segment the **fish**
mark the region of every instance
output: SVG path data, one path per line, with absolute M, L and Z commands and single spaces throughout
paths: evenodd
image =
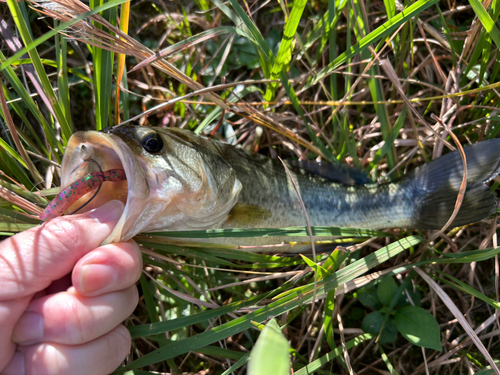
M 100 192 L 89 202 L 93 188 L 87 188 L 67 204 L 60 207 L 60 211 L 71 212 L 86 204 L 83 212 L 100 206 L 113 199 L 121 200 L 125 205 L 123 213 L 113 231 L 104 243 L 126 241 L 143 232 L 200 230 L 234 228 L 280 228 L 306 225 L 301 198 L 312 226 L 347 227 L 377 230 L 391 228 L 441 229 L 452 215 L 463 176 L 463 160 L 457 150 L 416 168 L 397 180 L 381 184 L 371 182 L 368 177 L 349 167 L 329 165 L 314 166 L 309 162 L 287 162 L 288 172 L 280 161 L 195 134 L 185 129 L 125 125 L 98 131 L 75 132 L 69 140 L 62 164 L 61 177 L 61 189 L 75 189 L 74 182 L 96 173 L 94 163 L 84 163 L 89 159 L 95 161 L 105 173 L 123 171 L 124 177 L 99 182 Z M 500 173 L 500 139 L 492 139 L 464 147 L 467 164 L 467 189 L 460 209 L 452 224 L 453 227 L 469 224 L 491 216 L 499 204 L 487 183 Z

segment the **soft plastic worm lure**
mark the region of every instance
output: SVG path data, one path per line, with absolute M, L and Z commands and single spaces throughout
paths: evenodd
M 122 181 L 127 178 L 123 169 L 113 169 L 106 171 L 99 171 L 88 174 L 70 185 L 63 190 L 59 194 L 44 210 L 40 217 L 42 221 L 47 221 L 58 216 L 60 216 L 74 203 L 81 197 L 91 191 L 98 189 L 92 198 L 87 202 L 71 214 L 75 213 L 89 203 L 98 193 L 103 182 L 109 181 L 114 182 Z

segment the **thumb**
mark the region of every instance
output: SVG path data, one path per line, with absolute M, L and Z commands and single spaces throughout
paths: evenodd
M 0 301 L 23 297 L 44 289 L 54 281 L 70 273 L 77 261 L 88 252 L 100 246 L 101 242 L 111 233 L 122 213 L 124 206 L 122 202 L 114 200 L 95 210 L 82 214 L 55 218 L 41 225 L 20 233 L 0 243 Z

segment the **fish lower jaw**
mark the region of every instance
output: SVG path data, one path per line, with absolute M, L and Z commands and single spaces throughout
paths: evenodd
M 141 228 L 140 232 L 176 231 L 208 230 L 213 229 L 222 228 L 228 217 L 228 213 L 220 213 L 207 217 L 197 218 L 185 213 L 174 207 L 174 208 L 171 207 L 160 214 L 151 217 L 151 213 L 143 216 L 146 217 L 149 215 L 148 222 L 138 223 Z

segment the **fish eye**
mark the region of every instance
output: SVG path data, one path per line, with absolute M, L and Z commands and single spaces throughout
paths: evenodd
M 147 152 L 152 153 L 156 153 L 160 152 L 163 148 L 164 145 L 162 137 L 157 133 L 155 131 L 151 131 L 146 133 L 140 139 L 142 146 Z

